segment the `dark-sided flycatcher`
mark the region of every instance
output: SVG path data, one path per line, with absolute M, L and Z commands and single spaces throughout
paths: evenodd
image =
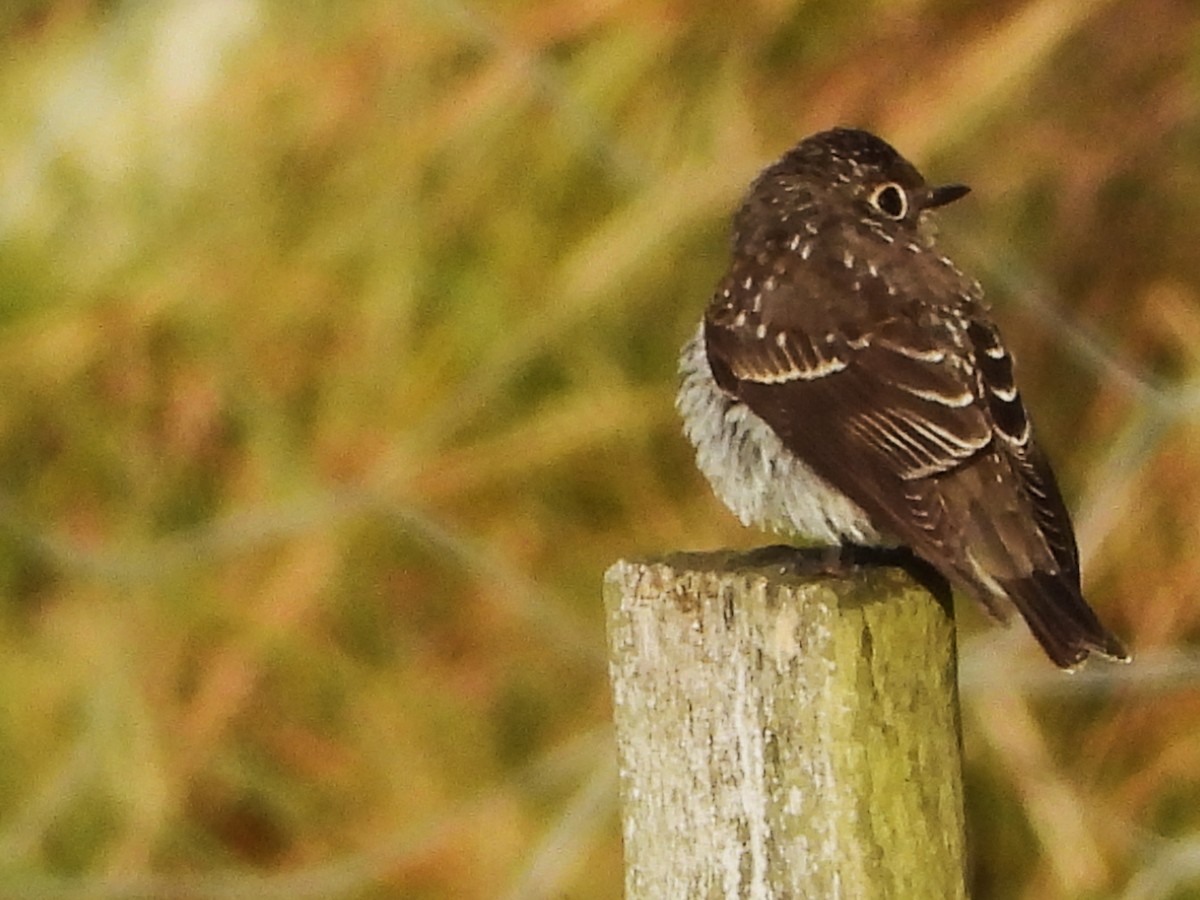
M 735 218 L 732 262 L 709 304 L 700 328 L 683 350 L 678 405 L 701 468 L 717 494 L 742 521 L 829 544 L 906 545 L 1001 620 L 1014 605 L 1054 663 L 1073 668 L 1094 652 L 1119 660 L 1129 659 L 1122 643 L 1103 626 L 1082 597 L 1077 547 L 1068 513 L 1014 381 L 1013 362 L 983 302 L 981 288 L 935 248 L 927 213 L 968 193 L 963 185 L 933 187 L 886 142 L 862 130 L 836 129 L 807 138 L 759 175 Z

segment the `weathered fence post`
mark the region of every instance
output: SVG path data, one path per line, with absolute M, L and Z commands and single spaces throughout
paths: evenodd
M 841 575 L 804 574 L 756 554 L 677 554 L 657 561 L 619 562 L 606 573 L 605 593 L 620 770 L 628 900 L 672 898 L 964 898 L 964 823 L 954 629 L 950 609 L 897 567 L 863 567 Z

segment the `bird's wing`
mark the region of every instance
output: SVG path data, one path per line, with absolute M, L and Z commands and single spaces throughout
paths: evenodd
M 1049 467 L 1035 443 L 1024 406 L 1014 384 L 1011 359 L 982 310 L 972 303 L 938 304 L 893 297 L 883 306 L 887 314 L 839 316 L 833 306 L 783 304 L 762 315 L 754 312 L 771 307 L 760 297 L 753 308 L 715 302 L 706 319 L 706 346 L 715 379 L 767 423 L 786 446 L 828 482 L 864 509 L 880 529 L 895 535 L 1003 619 L 1009 600 L 1018 607 L 1051 657 L 1062 666 L 1075 665 L 1093 649 L 1121 659 L 1124 649 L 1099 623 L 1080 595 L 1078 555 L 1069 516 Z M 858 308 L 870 309 L 869 295 Z
M 970 354 L 962 348 L 968 336 L 959 322 L 896 306 L 899 312 L 870 322 L 841 320 L 830 314 L 812 323 L 770 314 L 759 317 L 718 315 L 710 310 L 705 329 L 706 347 L 715 378 L 770 425 L 794 453 L 869 511 L 872 497 L 904 498 L 906 485 L 913 486 L 931 477 L 953 472 L 992 446 L 996 435 L 986 406 L 980 402 L 979 383 Z M 886 518 L 905 518 L 900 508 Z

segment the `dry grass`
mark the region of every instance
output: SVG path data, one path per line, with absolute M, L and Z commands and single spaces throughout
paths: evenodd
M 0 385 L 0 895 L 27 897 L 619 897 L 620 865 L 599 588 L 601 570 L 620 555 L 754 542 L 709 495 L 693 467 L 673 413 L 674 357 L 724 263 L 726 220 L 751 174 L 801 135 L 836 122 L 877 128 L 936 176 L 973 184 L 973 199 L 942 217 L 948 246 L 985 284 L 1020 355 L 1026 391 L 1079 516 L 1091 600 L 1137 651 L 1137 665 L 1067 680 L 1049 670 L 1026 635 L 985 629 L 964 609 L 964 676 L 976 897 L 1200 897 L 1200 553 L 1200 267 L 1200 111 L 1195 12 L 1182 0 L 1012 0 L 984 5 L 757 1 L 749 5 L 614 2 L 289 4 L 259 0 L 158 3 L 26 0 L 0 12 Z

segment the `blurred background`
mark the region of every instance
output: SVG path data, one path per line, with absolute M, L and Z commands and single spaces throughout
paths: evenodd
M 838 123 L 872 128 L 938 180 L 969 182 L 975 192 L 940 216 L 945 250 L 982 281 L 1019 360 L 1024 391 L 1077 517 L 1090 602 L 1135 651 L 1136 664 L 1057 674 L 1020 624 L 1005 632 L 960 603 L 960 644 L 975 897 L 1200 897 L 1200 9 L 1185 0 L 912 0 L 715 3 L 702 0 L 362 0 L 344 3 L 271 0 L 6 0 L 0 13 L 0 895 L 8 897 L 619 898 L 621 862 L 600 585 L 604 569 L 622 556 L 767 543 L 720 507 L 695 469 L 673 408 L 675 358 L 726 262 L 728 220 L 752 175 L 802 136 Z

